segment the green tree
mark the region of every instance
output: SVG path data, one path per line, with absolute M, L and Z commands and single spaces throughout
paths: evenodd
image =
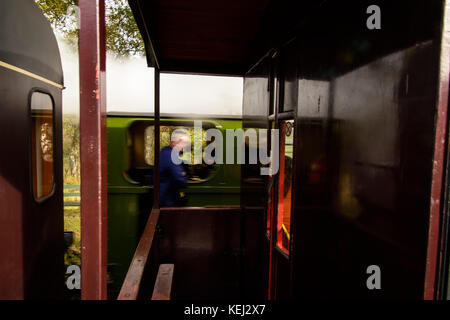
M 65 184 L 80 184 L 80 152 L 79 148 L 80 138 L 79 125 L 79 121 L 76 116 L 70 115 L 65 115 L 63 122 L 63 158 L 64 178 Z
M 112 53 L 117 57 L 123 57 L 143 55 L 145 51 L 143 41 L 131 11 L 126 0 L 105 0 L 106 8 L 106 46 L 108 51 Z M 35 2 L 41 9 L 56 31 L 60 32 L 67 40 L 73 44 L 77 43 L 78 36 L 77 13 L 77 0 L 35 0 Z
M 119 56 L 144 55 L 145 51 L 144 44 L 139 30 L 134 19 L 132 12 L 126 0 L 106 0 L 106 45 L 107 49 Z

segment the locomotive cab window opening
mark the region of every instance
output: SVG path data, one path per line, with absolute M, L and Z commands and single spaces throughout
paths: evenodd
M 145 185 L 150 185 L 152 182 L 152 175 L 154 163 L 154 127 L 153 122 L 143 121 L 139 121 L 131 126 L 132 153 L 131 160 L 131 167 L 128 171 L 128 174 L 132 179 Z M 178 129 L 184 130 L 190 135 L 191 143 L 191 153 L 184 153 L 181 157 L 182 161 L 190 159 L 190 164 L 183 163 L 188 179 L 188 183 L 199 183 L 207 180 L 212 177 L 215 171 L 215 166 L 206 164 L 202 159 L 202 164 L 194 164 L 194 137 L 195 133 L 193 121 L 181 122 L 173 121 L 160 123 L 160 149 L 170 145 L 172 132 Z M 203 127 L 201 132 L 202 152 L 210 142 L 206 143 L 206 130 L 215 126 L 210 123 L 203 122 Z
M 41 202 L 52 195 L 54 188 L 54 104 L 50 95 L 39 91 L 34 91 L 31 93 L 30 104 L 31 127 L 32 183 L 33 196 L 36 201 Z
M 284 253 L 289 253 L 290 236 L 291 226 L 292 195 L 293 161 L 294 129 L 294 120 L 285 120 L 280 122 L 280 155 L 278 187 L 277 223 L 277 245 Z

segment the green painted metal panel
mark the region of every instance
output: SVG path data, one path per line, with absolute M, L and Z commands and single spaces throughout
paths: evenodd
M 126 173 L 130 167 L 131 137 L 129 128 L 137 121 L 148 121 L 151 126 L 151 117 L 109 116 L 107 120 L 108 146 L 108 270 L 112 288 L 112 292 L 118 292 L 125 276 L 139 240 L 152 205 L 153 186 L 144 186 L 130 179 Z M 214 172 L 207 180 L 201 182 L 189 183 L 187 187 L 182 190 L 187 196 L 187 206 L 199 207 L 204 206 L 240 205 L 240 165 L 215 165 Z M 212 124 L 223 133 L 225 139 L 225 129 L 233 129 L 242 128 L 242 120 L 212 120 L 208 119 L 204 121 Z M 193 119 L 161 118 L 161 125 L 177 122 L 193 123 Z

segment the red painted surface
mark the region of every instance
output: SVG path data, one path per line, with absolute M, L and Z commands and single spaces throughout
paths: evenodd
M 105 13 L 104 0 L 79 0 L 80 16 L 79 47 L 80 71 L 80 131 L 81 141 L 80 145 L 81 157 L 81 223 L 82 245 L 82 299 L 107 299 L 106 282 L 107 246 L 107 198 L 106 145 L 106 111 L 105 20 Z
M 282 125 L 280 128 L 280 138 L 279 173 L 278 184 L 279 182 L 278 193 L 278 201 L 277 208 L 278 206 L 277 217 L 277 246 L 281 249 L 288 254 L 288 250 L 283 245 L 282 239 L 283 237 L 283 227 L 285 208 L 284 186 L 285 174 L 285 127 Z M 289 201 L 290 204 L 290 198 Z
M 22 251 L 23 243 L 22 238 L 22 227 L 23 223 L 22 212 L 23 212 L 22 195 L 20 191 L 10 183 L 2 176 L 0 176 L 0 198 L 5 200 L 8 196 L 9 201 L 0 201 L 0 209 L 2 213 L 0 216 L 0 251 L 4 260 L 8 262 L 0 264 L 0 300 L 15 299 L 24 299 L 24 285 L 23 270 L 24 266 L 23 259 L 23 255 L 18 253 Z M 11 212 L 21 214 L 3 214 Z
M 439 231 L 440 229 L 440 215 L 442 206 L 441 201 L 442 197 L 444 177 L 447 129 L 448 109 L 449 81 L 449 76 L 450 68 L 449 64 L 450 48 L 450 37 L 449 33 L 450 25 L 449 17 L 450 9 L 450 5 L 446 3 L 442 35 L 442 40 L 439 83 L 439 89 L 437 107 L 437 113 L 435 139 L 433 169 L 432 178 L 428 241 L 424 294 L 424 299 L 430 300 L 435 298 L 436 286 L 436 274 L 438 262 Z
M 272 276 L 272 272 L 273 250 L 273 231 L 272 227 L 274 204 L 275 199 L 274 198 L 275 194 L 274 189 L 274 187 L 272 187 L 270 192 L 270 196 L 269 196 L 271 200 L 269 204 L 268 203 L 267 224 L 267 230 L 269 234 L 269 262 L 268 283 L 268 300 L 271 300 L 271 294 L 272 288 L 271 290 Z M 275 179 L 274 178 L 274 177 L 270 177 L 269 179 Z M 270 180 L 269 180 L 269 184 L 270 184 Z
M 269 208 L 270 211 L 268 215 L 268 219 L 270 219 L 269 251 L 269 255 L 268 290 L 268 300 L 272 300 L 273 297 L 272 292 L 273 274 L 274 270 L 273 266 L 274 262 L 274 251 L 276 230 L 275 217 L 275 212 L 278 199 L 276 197 L 276 180 L 275 180 L 271 191 L 270 192 L 270 196 L 271 202 Z M 279 62 L 277 61 L 273 63 L 273 78 L 271 79 L 273 87 L 273 91 L 271 94 L 271 99 L 273 104 L 274 114 L 275 119 L 271 127 L 274 129 L 278 129 L 278 108 L 279 94 L 278 96 L 279 89 L 278 72 L 277 67 Z M 273 175 L 269 179 L 278 179 L 278 174 Z M 272 155 L 272 157 L 277 156 L 279 162 L 279 154 L 277 155 Z M 270 135 L 270 140 L 272 143 L 272 132 Z M 272 144 L 270 147 L 272 151 Z

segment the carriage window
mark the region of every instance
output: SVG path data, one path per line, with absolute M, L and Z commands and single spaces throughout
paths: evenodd
M 291 213 L 292 174 L 293 164 L 293 151 L 294 135 L 293 120 L 282 121 L 280 128 L 280 159 L 278 195 L 278 210 L 277 233 L 277 244 L 281 249 L 287 253 L 289 252 L 290 235 Z
M 34 92 L 31 97 L 31 142 L 32 164 L 33 196 L 36 201 L 40 201 L 47 197 L 52 193 L 54 184 L 54 141 L 53 137 L 54 133 L 53 128 L 53 102 L 50 95 L 39 92 Z
M 171 126 L 160 126 L 160 149 L 170 145 L 172 132 L 177 129 L 184 129 L 190 134 L 191 140 L 191 153 L 183 153 L 182 159 L 187 160 L 190 158 L 192 164 L 185 165 L 185 169 L 190 182 L 200 182 L 205 180 L 210 177 L 214 169 L 214 165 L 208 165 L 202 161 L 202 164 L 194 164 L 194 127 L 178 126 L 175 125 Z M 145 148 L 144 152 L 145 156 L 145 163 L 150 166 L 154 166 L 154 126 L 148 126 L 145 130 L 145 135 L 144 140 Z M 207 145 L 205 137 L 206 133 L 205 129 L 202 129 L 202 150 L 204 150 Z

